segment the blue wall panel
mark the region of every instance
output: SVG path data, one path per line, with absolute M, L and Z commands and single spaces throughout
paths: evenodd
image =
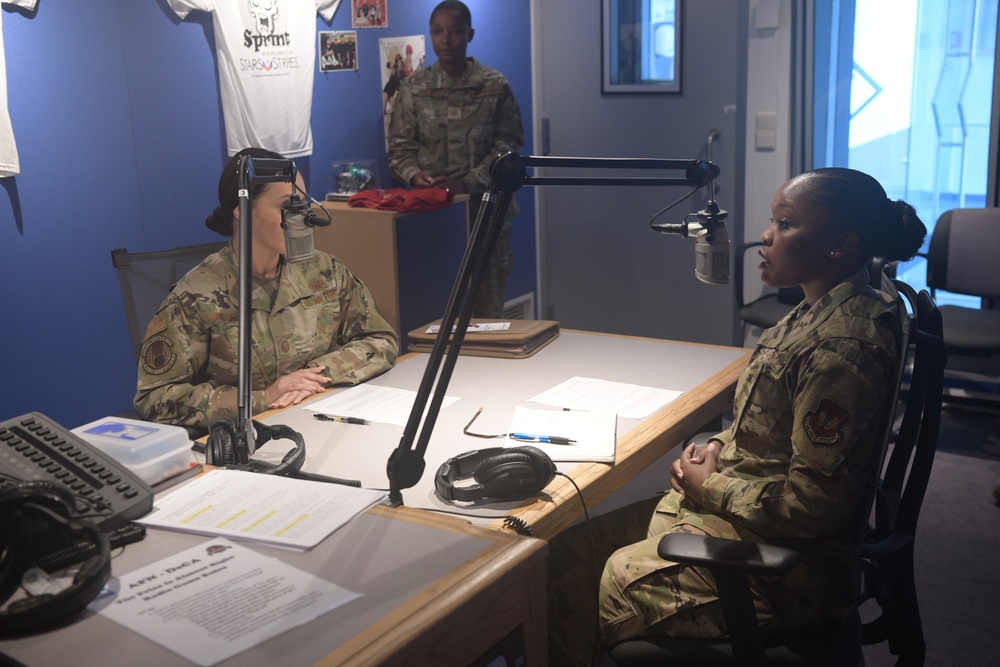
M 130 407 L 136 375 L 116 276 L 110 260 L 110 249 L 153 250 L 220 239 L 202 224 L 216 203 L 217 177 L 227 158 L 218 89 L 211 15 L 195 12 L 181 22 L 163 0 L 40 0 L 34 13 L 4 5 L 3 34 L 7 58 L 8 102 L 22 165 L 21 175 L 0 180 L 0 306 L 4 312 L 0 321 L 0 419 L 38 409 L 69 427 Z M 381 89 L 378 38 L 424 34 L 430 64 L 434 58 L 426 26 L 436 0 L 389 0 L 389 28 L 358 30 L 360 72 L 315 74 L 312 122 L 315 154 L 298 162 L 312 194 L 320 199 L 328 189 L 331 163 L 341 158 L 376 158 L 384 187 L 389 180 L 380 110 Z M 468 0 L 477 30 L 469 53 L 508 75 L 522 108 L 529 152 L 531 144 L 530 17 L 528 0 Z M 509 297 L 535 289 L 534 196 L 527 189 L 517 194 L 524 212 L 515 225 L 515 273 L 508 286 Z M 344 0 L 330 26 L 317 16 L 318 30 L 350 30 L 349 0 Z

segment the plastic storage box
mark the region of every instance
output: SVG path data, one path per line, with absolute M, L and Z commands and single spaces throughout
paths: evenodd
M 188 432 L 181 427 L 118 417 L 106 417 L 73 429 L 73 433 L 122 464 L 132 471 L 148 484 L 153 485 L 173 475 L 185 471 L 194 461 Z

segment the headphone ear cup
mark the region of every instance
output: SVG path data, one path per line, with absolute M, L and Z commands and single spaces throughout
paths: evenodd
M 75 499 L 69 490 L 51 482 L 43 480 L 23 482 L 16 488 L 0 496 L 0 511 L 7 534 L 3 542 L 18 545 L 23 548 L 32 544 L 55 527 L 54 520 L 45 510 L 49 510 L 59 517 L 71 517 L 75 512 Z
M 555 468 L 548 456 L 537 448 L 517 447 L 486 459 L 476 466 L 472 477 L 481 485 L 483 497 L 506 498 L 525 498 L 538 493 L 550 482 L 554 475 Z
M 29 547 L 38 541 L 40 537 L 51 529 L 51 523 L 48 517 L 41 512 L 27 507 L 23 507 L 16 510 L 10 514 L 6 522 L 9 532 L 8 539 L 13 543 Z
M 555 477 L 557 470 L 554 463 L 547 453 L 536 447 L 527 445 L 512 448 L 518 452 L 524 454 L 529 457 L 535 469 L 536 474 L 541 482 L 539 491 L 550 483 Z
M 236 459 L 234 426 L 232 420 L 219 420 L 212 425 L 206 445 L 206 463 L 215 466 L 229 465 L 237 463 Z
M 258 429 L 258 433 L 265 432 L 267 437 L 259 442 L 265 442 L 270 439 L 289 439 L 295 443 L 294 447 L 284 455 L 280 464 L 269 472 L 273 474 L 286 476 L 293 475 L 301 470 L 305 462 L 306 452 L 304 440 L 301 434 L 287 426 L 279 425 L 268 426 L 254 422 Z
M 2 548 L 0 565 L 0 606 L 10 597 L 20 584 L 21 577 L 38 554 L 35 542 L 42 542 L 41 548 L 49 548 L 69 539 L 85 539 L 96 547 L 97 554 L 88 558 L 78 570 L 71 585 L 57 593 L 32 596 L 11 602 L 0 614 L 0 638 L 16 637 L 55 627 L 65 619 L 83 610 L 99 593 L 111 575 L 110 541 L 106 533 L 91 521 L 75 518 L 74 499 L 71 493 L 58 487 L 48 488 L 38 483 L 23 483 L 11 493 L 0 494 L 0 523 L 7 529 L 0 542 Z

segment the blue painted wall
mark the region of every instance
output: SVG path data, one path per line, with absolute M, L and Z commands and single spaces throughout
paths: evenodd
M 211 15 L 196 12 L 181 22 L 163 0 L 40 0 L 34 13 L 3 5 L 3 37 L 7 55 L 8 103 L 21 161 L 21 175 L 0 180 L 0 420 L 38 410 L 70 428 L 130 407 L 136 377 L 117 279 L 109 257 L 111 249 L 155 250 L 222 239 L 202 224 L 216 203 L 217 178 L 227 159 L 218 90 Z M 331 162 L 346 158 L 377 158 L 382 184 L 389 183 L 382 136 L 379 38 L 424 34 L 429 65 L 434 58 L 427 30 L 429 13 L 438 0 L 389 0 L 389 28 L 358 30 L 359 72 L 315 74 L 312 120 L 315 153 L 297 161 L 311 193 L 319 199 L 328 189 Z M 528 153 L 531 145 L 530 0 L 468 0 L 477 32 L 468 52 L 507 75 L 522 108 Z M 535 289 L 534 198 L 529 188 L 517 194 L 523 212 L 515 224 L 515 273 L 508 285 L 509 298 Z M 317 30 L 350 30 L 350 0 L 344 0 L 330 26 L 317 16 Z

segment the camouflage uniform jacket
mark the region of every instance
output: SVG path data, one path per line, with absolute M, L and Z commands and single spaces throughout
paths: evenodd
M 511 151 L 517 152 L 524 143 L 524 135 L 519 108 L 508 82 L 502 74 L 470 58 L 466 71 L 458 77 L 449 77 L 437 62 L 405 79 L 396 96 L 391 121 L 388 148 L 390 167 L 394 176 L 408 185 L 417 172 L 426 171 L 435 176 L 446 176 L 463 181 L 471 195 L 482 193 L 489 184 L 490 170 L 497 157 Z M 508 218 L 517 214 L 516 202 L 512 200 Z M 479 201 L 472 196 L 471 206 L 474 217 Z
M 251 375 L 253 415 L 265 411 L 264 390 L 282 376 L 308 366 L 325 367 L 334 384 L 356 384 L 384 372 L 395 363 L 399 339 L 378 309 L 368 288 L 341 262 L 319 251 L 314 258 L 302 263 L 283 263 L 273 303 L 265 290 L 255 284 L 252 297 Z M 229 244 L 194 268 L 175 286 L 148 327 L 140 357 L 135 407 L 146 420 L 206 427 L 218 419 L 234 417 L 237 409 L 238 360 L 238 273 L 234 251 Z
M 750 361 L 737 386 L 733 426 L 712 439 L 722 442 L 717 471 L 702 484 L 703 509 L 727 519 L 743 540 L 782 545 L 796 549 L 803 555 L 802 565 L 783 582 L 790 588 L 809 591 L 829 606 L 851 605 L 852 588 L 845 578 L 850 547 L 858 538 L 857 507 L 880 459 L 882 441 L 897 375 L 901 330 L 898 307 L 883 294 L 867 287 L 868 273 L 861 271 L 820 298 L 811 308 L 804 300 L 782 321 L 762 334 Z M 683 515 L 681 495 L 670 494 Z

